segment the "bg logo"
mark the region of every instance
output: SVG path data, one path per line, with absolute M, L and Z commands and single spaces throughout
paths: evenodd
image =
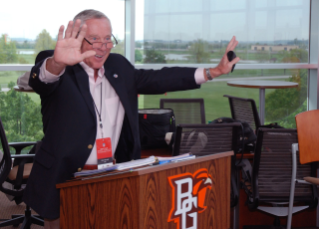
M 188 173 L 181 174 L 169 177 L 168 178 L 170 185 L 172 188 L 172 208 L 169 214 L 168 222 L 174 221 L 177 225 L 177 229 L 197 229 L 198 223 L 198 214 L 204 211 L 208 207 L 204 205 L 207 188 L 211 189 L 212 185 L 212 177 L 205 168 L 196 171 L 194 174 Z

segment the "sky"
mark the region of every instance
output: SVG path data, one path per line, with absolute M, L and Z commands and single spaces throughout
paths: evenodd
M 151 39 L 173 40 L 177 39 L 188 40 L 200 39 L 213 40 L 228 40 L 235 34 L 239 40 L 247 41 L 291 39 L 307 39 L 309 28 L 309 0 L 211 0 L 207 1 L 201 0 L 136 0 L 136 23 L 135 36 L 136 40 Z M 113 34 L 123 40 L 125 31 L 124 26 L 125 21 L 124 0 L 96 0 L 92 1 L 86 0 L 54 0 L 49 4 L 42 0 L 26 0 L 7 1 L 3 0 L 0 9 L 0 35 L 6 33 L 12 38 L 22 38 L 35 40 L 38 34 L 45 28 L 54 39 L 57 35 L 60 25 L 65 25 L 79 12 L 85 9 L 94 9 L 104 12 L 112 21 Z
M 13 38 L 22 38 L 35 39 L 38 34 L 44 29 L 45 29 L 49 32 L 51 36 L 55 38 L 58 33 L 60 25 L 67 25 L 69 21 L 73 19 L 76 14 L 86 9 L 93 9 L 101 11 L 109 17 L 111 21 L 113 29 L 113 33 L 122 39 L 124 36 L 124 9 L 125 0 L 78 0 L 77 1 L 71 0 L 56 0 L 52 1 L 34 0 L 26 0 L 7 1 L 1 1 L 0 14 L 0 34 L 6 33 Z
M 308 39 L 309 33 L 309 0 L 211 0 L 207 1 L 201 0 L 196 1 L 192 0 L 145 0 L 145 7 L 144 25 L 145 39 L 150 40 L 171 40 L 178 39 L 186 41 L 201 39 L 212 41 L 228 40 L 234 35 L 241 41 L 264 41 L 304 39 Z

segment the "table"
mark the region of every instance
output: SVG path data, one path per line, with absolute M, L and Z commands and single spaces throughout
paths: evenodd
M 228 80 L 227 85 L 236 87 L 253 88 L 258 88 L 259 90 L 259 114 L 261 125 L 265 124 L 264 123 L 265 109 L 265 90 L 266 88 L 279 89 L 289 88 L 298 87 L 298 83 L 293 82 L 279 81 L 259 80 L 235 80 L 233 81 L 229 81 Z
M 16 85 L 16 86 L 13 87 L 15 91 L 22 92 L 35 92 L 32 90 L 25 90 L 24 88 L 20 88 L 20 87 Z

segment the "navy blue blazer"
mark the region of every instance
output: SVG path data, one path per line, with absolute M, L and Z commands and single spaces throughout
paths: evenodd
M 39 76 L 40 68 L 45 58 L 53 55 L 53 51 L 42 51 L 37 58 L 37 62 L 31 71 L 29 85 L 41 96 L 42 116 L 44 137 L 40 148 L 36 155 L 34 164 L 24 194 L 24 201 L 40 215 L 45 218 L 54 219 L 59 217 L 59 191 L 55 188 L 56 184 L 68 181 L 77 170 L 83 167 L 95 142 L 97 128 L 96 117 L 92 97 L 90 93 L 88 76 L 80 65 L 68 66 L 59 81 L 47 84 L 40 81 Z M 118 163 L 140 158 L 140 145 L 138 121 L 138 94 L 162 94 L 169 91 L 185 90 L 199 88 L 194 79 L 195 68 L 164 68 L 160 70 L 136 70 L 127 59 L 118 54 L 110 54 L 104 65 L 105 69 L 105 75 L 117 93 L 125 110 L 125 117 L 118 145 L 115 153 L 115 157 Z M 112 76 L 118 74 L 117 78 Z

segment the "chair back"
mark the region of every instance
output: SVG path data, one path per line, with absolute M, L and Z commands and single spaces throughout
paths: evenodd
M 291 150 L 292 144 L 297 142 L 297 133 L 296 129 L 281 129 L 259 128 L 257 138 L 256 146 L 253 163 L 252 181 L 254 205 L 255 205 L 259 202 L 288 202 L 289 200 L 291 183 L 292 169 L 292 154 Z M 296 184 L 295 201 L 314 201 L 314 196 L 317 196 L 317 192 L 313 186 L 309 185 Z M 312 175 L 316 173 L 316 170 L 311 164 L 301 165 L 297 159 L 297 179 Z
M 1 119 L 0 117 L 0 134 L 1 144 L 0 149 L 2 152 L 2 159 L 0 155 L 0 189 L 2 192 L 2 185 L 3 183 L 7 178 L 11 170 L 12 162 L 11 156 L 8 143 L 3 126 Z
M 0 161 L 0 191 L 13 196 L 21 197 L 23 194 L 24 189 L 15 190 L 9 189 L 3 186 L 4 181 L 8 181 L 8 177 L 12 167 L 12 160 L 10 151 L 7 139 L 4 128 L 0 117 L 0 135 L 1 143 L 0 150 L 2 151 L 3 155 L 1 160 Z
M 229 151 L 233 150 L 235 154 L 237 151 L 238 134 L 241 130 L 241 125 L 238 123 L 228 123 L 226 124 L 182 124 L 178 126 L 177 125 L 173 155 L 178 155 L 186 153 L 190 153 L 196 155 L 206 155 L 223 152 Z
M 206 124 L 205 117 L 204 100 L 201 98 L 197 98 L 195 99 L 160 99 L 160 108 L 169 108 L 173 109 L 175 117 L 176 125 L 181 124 Z
M 302 164 L 319 161 L 319 143 L 318 139 L 319 135 L 319 110 L 312 110 L 304 112 L 303 112 L 295 116 L 296 124 L 298 135 L 298 141 L 300 157 L 300 163 Z
M 200 156 L 218 153 L 223 152 L 231 151 L 233 150 L 236 155 L 238 149 L 237 145 L 238 141 L 238 137 L 242 133 L 242 129 L 240 123 L 227 123 L 223 124 L 182 124 L 177 127 L 176 132 L 175 143 L 173 153 L 174 156 L 181 154 L 188 153 L 195 155 Z M 232 157 L 231 164 L 232 164 L 231 175 L 231 207 L 237 206 L 238 200 L 239 192 L 237 188 L 237 184 L 235 164 L 235 158 L 237 157 Z
M 247 122 L 252 129 L 256 131 L 261 125 L 256 105 L 254 100 L 252 99 L 241 98 L 227 95 L 224 95 L 225 98 L 226 96 L 229 100 L 230 107 L 231 111 L 231 114 L 233 119 L 242 121 Z

